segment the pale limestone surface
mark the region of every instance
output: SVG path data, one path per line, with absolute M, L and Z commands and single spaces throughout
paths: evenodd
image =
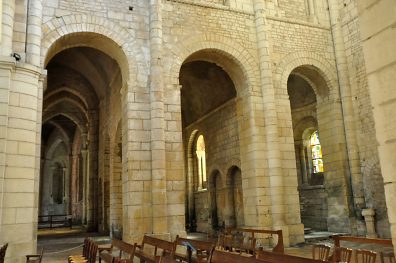
M 138 241 L 145 232 L 168 238 L 185 233 L 185 224 L 191 223 L 193 213 L 201 214 L 199 227 L 211 232 L 214 215 L 231 224 L 243 213 L 243 224 L 247 227 L 284 229 L 285 245 L 303 242 L 303 225 L 299 199 L 303 197 L 299 189 L 303 181 L 302 166 L 295 147 L 301 138 L 296 136 L 314 127 L 319 130 L 323 149 L 324 173 L 323 195 L 327 202 L 324 226 L 329 230 L 364 235 L 366 231 L 361 212 L 363 208 L 375 208 L 377 233 L 382 237 L 395 237 L 396 214 L 392 208 L 395 197 L 393 152 L 395 148 L 394 83 L 394 43 L 395 4 L 389 0 L 374 1 L 296 0 L 163 0 L 99 1 L 31 0 L 28 13 L 25 1 L 1 1 L 0 125 L 0 243 L 10 242 L 6 262 L 24 262 L 24 255 L 35 251 L 38 215 L 54 210 L 52 191 L 58 187 L 53 183 L 51 165 L 56 163 L 64 165 L 64 208 L 60 208 L 91 229 L 122 236 L 129 242 Z M 218 65 L 231 78 L 235 91 L 234 98 L 214 108 L 187 127 L 182 122 L 182 87 L 180 81 L 182 64 L 206 61 Z M 222 182 L 204 192 L 197 192 L 194 183 L 196 175 L 192 149 L 197 131 L 208 138 L 207 169 L 208 181 L 215 170 L 220 173 Z M 288 91 L 288 79 L 291 74 L 303 78 L 312 89 L 316 101 L 307 108 L 291 109 Z M 230 170 L 233 166 L 241 170 L 241 182 L 236 190 L 230 190 Z M 74 123 L 66 128 L 59 128 L 64 117 L 56 119 L 58 113 Z M 214 212 L 211 199 L 224 204 Z M 60 131 L 49 136 L 48 124 Z M 18 62 L 11 55 L 14 51 L 22 57 Z M 211 94 L 204 94 L 201 99 L 208 102 Z M 210 198 L 217 189 L 219 198 Z M 57 146 L 59 142 L 67 146 L 62 150 Z M 242 198 L 242 207 L 234 201 Z M 64 65 L 69 69 L 57 70 Z

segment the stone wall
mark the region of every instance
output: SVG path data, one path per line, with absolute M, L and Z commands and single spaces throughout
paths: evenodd
M 345 49 L 348 65 L 349 79 L 351 87 L 351 98 L 353 102 L 356 124 L 356 134 L 359 148 L 360 166 L 360 172 L 363 179 L 364 196 L 366 207 L 375 209 L 376 213 L 376 226 L 379 236 L 389 238 L 390 236 L 386 205 L 383 185 L 383 181 L 379 165 L 376 135 L 374 121 L 374 117 L 370 100 L 370 96 L 368 88 L 368 81 L 366 73 L 366 67 L 361 40 L 361 35 L 359 25 L 359 19 L 357 11 L 357 1 L 351 0 L 349 1 L 344 1 L 344 5 L 340 7 L 340 16 L 345 45 Z M 364 233 L 364 229 L 360 232 Z
M 378 143 L 379 156 L 383 179 L 390 226 L 391 226 L 391 235 L 394 245 L 396 242 L 396 217 L 394 211 L 394 204 L 396 189 L 394 173 L 396 160 L 394 154 L 395 144 L 396 118 L 394 113 L 395 105 L 395 98 L 396 94 L 394 90 L 396 63 L 396 53 L 394 49 L 394 44 L 396 40 L 395 33 L 395 27 L 396 19 L 394 12 L 396 7 L 394 2 L 385 0 L 373 1 L 361 0 L 363 1 L 356 1 L 358 7 L 359 21 L 361 32 L 361 38 L 366 66 L 366 71 L 371 102 L 375 122 L 376 136 Z
M 196 131 L 204 136 L 206 157 L 207 171 L 208 189 L 198 193 L 194 188 L 195 204 L 195 214 L 197 227 L 197 231 L 204 232 L 211 232 L 212 225 L 211 216 L 212 218 L 211 209 L 212 207 L 210 193 L 210 181 L 213 180 L 213 176 L 218 176 L 222 179 L 216 181 L 221 182 L 220 186 L 216 184 L 217 198 L 220 202 L 217 207 L 219 216 L 218 220 L 219 224 L 225 221 L 225 207 L 220 205 L 221 203 L 225 204 L 225 191 L 228 174 L 229 169 L 233 166 L 240 166 L 240 152 L 238 124 L 236 116 L 236 107 L 235 100 L 233 99 L 187 127 L 184 131 L 184 145 L 187 146 L 189 145 L 190 136 L 196 134 Z M 195 185 L 197 185 L 197 178 L 194 178 Z M 186 167 L 189 166 L 186 159 Z M 191 150 L 185 149 L 186 153 Z
M 324 186 L 302 186 L 298 188 L 300 193 L 301 215 L 301 219 L 305 227 L 308 227 L 314 230 L 322 230 L 326 231 L 328 229 L 327 224 L 328 209 L 327 196 Z

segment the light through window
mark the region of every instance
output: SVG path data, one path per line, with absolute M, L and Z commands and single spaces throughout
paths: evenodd
M 312 158 L 313 172 L 314 173 L 319 173 L 324 172 L 323 166 L 322 151 L 322 150 L 319 139 L 318 131 L 316 131 L 311 135 L 310 142 Z
M 198 190 L 206 189 L 207 180 L 206 177 L 206 162 L 205 145 L 204 138 L 201 134 L 197 139 L 196 146 L 196 152 L 198 167 Z

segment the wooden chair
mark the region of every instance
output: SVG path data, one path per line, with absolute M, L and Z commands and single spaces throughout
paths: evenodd
M 188 262 L 190 263 L 195 262 L 199 263 L 206 262 L 215 246 L 214 242 L 206 241 L 201 241 L 192 239 L 184 238 L 176 236 L 175 245 L 175 249 L 174 247 L 175 255 L 174 253 L 175 258 L 182 262 Z M 176 249 L 180 247 L 186 247 L 186 253 L 182 253 Z M 195 251 L 195 253 L 192 252 Z
M 357 249 L 356 251 L 355 258 L 355 263 L 375 263 L 376 257 L 376 252 L 368 250 L 361 249 Z
M 42 247 L 40 254 L 26 255 L 26 263 L 41 263 L 43 255 L 43 249 Z
M 85 252 L 87 256 L 83 256 L 79 255 L 75 256 L 70 256 L 68 260 L 69 263 L 95 263 L 96 261 L 96 257 L 98 249 L 98 244 L 91 240 L 89 240 L 88 245 L 88 251 Z
M 0 263 L 4 263 L 4 260 L 6 252 L 8 245 L 8 243 L 4 244 L 0 249 Z
M 331 247 L 329 245 L 321 244 L 316 244 L 312 246 L 312 258 L 315 259 L 321 260 L 323 261 L 327 261 L 328 259 Z
M 334 247 L 333 255 L 329 258 L 331 258 L 330 262 L 345 262 L 349 263 L 351 262 L 352 254 L 353 250 L 349 248 L 343 247 Z
M 122 258 L 127 259 L 131 262 L 133 262 L 133 259 L 136 247 L 133 245 L 125 242 L 121 240 L 116 239 L 112 239 L 111 247 L 106 247 L 110 249 L 102 250 L 99 254 L 99 263 L 103 260 L 106 263 L 110 263 L 126 261 L 127 260 L 122 260 L 124 259 Z M 118 254 L 117 256 L 113 256 L 114 250 L 118 250 Z
M 172 242 L 145 235 L 141 245 L 134 244 L 135 248 L 134 258 L 139 258 L 141 262 L 145 262 L 156 263 L 161 262 L 163 257 L 167 257 L 169 259 L 174 259 L 174 252 L 175 246 L 174 242 Z M 160 255 L 156 255 L 158 250 L 162 250 L 161 251 Z M 147 246 L 152 249 L 146 251 L 145 248 Z
M 81 259 L 85 259 L 88 258 L 90 246 L 91 246 L 91 241 L 87 236 L 84 240 L 83 245 L 83 250 L 81 255 L 71 255 L 68 257 L 68 261 L 69 263 L 73 260 Z
M 381 263 L 396 263 L 394 252 L 380 252 L 380 255 Z

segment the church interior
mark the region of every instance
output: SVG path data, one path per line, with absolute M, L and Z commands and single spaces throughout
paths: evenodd
M 292 247 L 305 242 L 305 234 L 312 230 L 388 241 L 391 247 L 396 241 L 396 183 L 395 179 L 396 119 L 394 111 L 396 104 L 395 78 L 396 4 L 388 0 L 102 0 L 0 0 L 0 244 L 8 244 L 4 262 L 25 262 L 25 255 L 37 253 L 39 229 L 54 225 L 77 226 L 87 233 L 96 233 L 133 244 L 149 236 L 170 241 L 196 233 L 216 239 L 230 229 L 249 229 L 253 231 L 282 231 L 284 247 Z

